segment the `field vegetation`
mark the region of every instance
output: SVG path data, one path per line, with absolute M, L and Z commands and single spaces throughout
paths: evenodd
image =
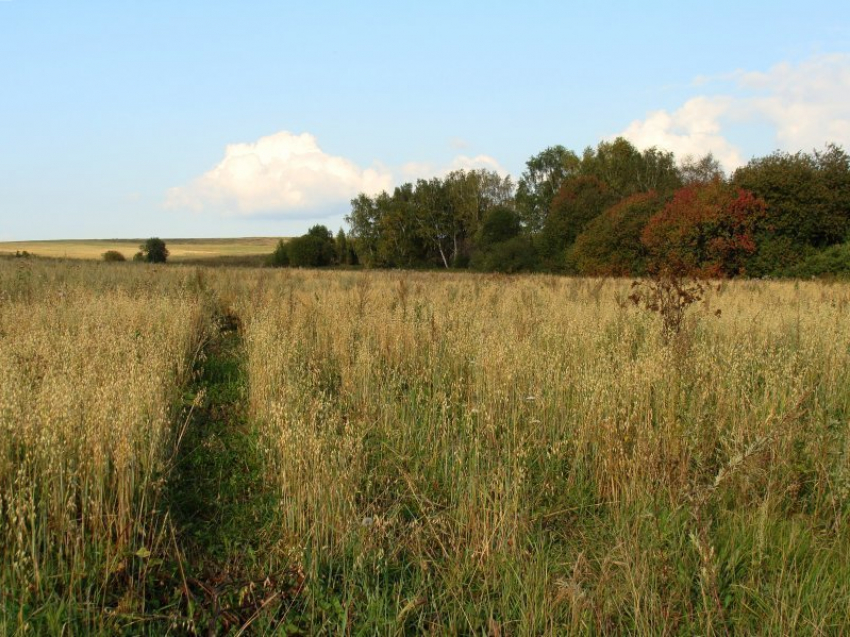
M 169 261 L 202 265 L 209 265 L 219 261 L 232 265 L 259 265 L 268 254 L 272 252 L 279 239 L 259 237 L 255 238 L 221 239 L 165 239 L 169 253 Z M 59 259 L 101 260 L 105 252 L 114 251 L 130 261 L 139 250 L 145 239 L 108 239 L 106 240 L 69 240 L 0 242 L 0 255 L 24 252 L 32 256 Z
M 737 281 L 703 284 L 674 329 L 665 329 L 665 316 L 629 299 L 637 293 L 628 280 L 447 273 L 206 269 L 138 264 L 77 264 L 0 260 L 0 631 L 12 634 L 480 634 L 842 634 L 850 626 L 850 286 L 838 283 Z

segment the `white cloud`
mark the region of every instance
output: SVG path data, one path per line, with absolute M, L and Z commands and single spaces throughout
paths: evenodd
M 464 155 L 460 155 L 454 158 L 449 167 L 445 172 L 446 173 L 456 170 L 463 170 L 467 171 L 476 170 L 486 170 L 495 172 L 503 177 L 509 174 L 499 163 L 495 158 L 487 155 L 480 154 L 473 157 Z
M 473 157 L 462 155 L 455 156 L 447 165 L 439 166 L 425 162 L 409 162 L 402 165 L 399 172 L 403 181 L 414 181 L 418 179 L 429 179 L 433 177 L 444 177 L 451 172 L 461 170 L 467 171 L 476 170 L 486 170 L 495 172 L 504 177 L 510 174 L 494 157 L 482 154 Z
M 776 147 L 792 152 L 822 147 L 827 141 L 850 147 L 850 54 L 834 54 L 815 57 L 796 65 L 781 63 L 764 72 L 739 71 L 721 78 L 697 77 L 693 86 L 703 88 L 719 82 L 732 83 L 723 94 L 695 96 L 673 112 L 662 110 L 651 113 L 644 119 L 632 122 L 621 134 L 640 148 L 654 146 L 675 152 L 679 158 L 689 154 L 696 156 L 712 152 L 728 172 L 744 163 L 741 151 L 728 140 L 724 133 L 724 125 L 731 123 L 757 123 L 769 125 L 773 129 Z
M 782 148 L 789 150 L 809 149 L 822 146 L 825 142 L 834 142 L 844 145 L 850 145 L 850 54 L 833 54 L 813 58 L 796 66 L 785 63 L 775 66 L 765 73 L 753 72 L 739 72 L 733 77 L 740 87 L 754 91 L 756 95 L 744 101 L 743 110 L 768 119 L 776 128 L 777 139 Z
M 361 192 L 373 195 L 385 190 L 390 191 L 397 182 L 444 176 L 454 170 L 485 169 L 495 171 L 504 176 L 509 173 L 493 158 L 482 154 L 474 156 L 458 155 L 447 166 L 437 167 L 429 163 L 411 162 L 403 165 L 396 173 L 379 164 L 364 170 L 348 159 L 329 155 L 322 151 L 313 135 L 306 133 L 297 135 L 284 130 L 253 142 L 227 145 L 223 158 L 216 166 L 187 185 L 169 189 L 164 206 L 171 209 L 220 212 L 247 215 L 267 213 L 281 213 L 296 217 L 314 214 L 335 205 L 347 205 L 349 200 Z
M 209 210 L 246 215 L 271 212 L 296 215 L 314 212 L 335 204 L 344 203 L 361 192 L 373 194 L 392 187 L 392 175 L 380 166 L 363 169 L 350 160 L 323 152 L 312 135 L 305 133 L 297 135 L 284 130 L 253 142 L 228 145 L 225 150 L 224 158 L 213 168 L 187 185 L 170 189 L 167 194 L 166 208 L 200 211 Z
M 716 98 L 698 97 L 690 100 L 677 110 L 672 113 L 662 110 L 651 113 L 646 119 L 632 122 L 621 135 L 642 149 L 654 146 L 664 150 L 673 151 L 679 159 L 690 155 L 696 157 L 701 156 L 709 152 L 713 153 L 725 170 L 730 171 L 744 163 L 739 150 L 721 135 L 720 117 L 726 113 L 730 106 L 730 98 Z

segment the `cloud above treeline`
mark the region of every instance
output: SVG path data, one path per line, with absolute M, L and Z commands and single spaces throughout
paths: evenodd
M 672 151 L 680 158 L 688 155 L 699 156 L 711 151 L 728 172 L 746 163 L 745 153 L 724 136 L 724 128 L 731 124 L 765 124 L 774 130 L 776 148 L 792 152 L 822 148 L 825 143 L 834 142 L 846 147 L 850 146 L 850 54 L 832 54 L 818 56 L 796 65 L 781 63 L 764 72 L 740 71 L 718 78 L 700 78 L 696 85 L 705 89 L 720 85 L 728 90 L 719 93 L 695 96 L 673 111 L 661 110 L 652 112 L 644 119 L 634 121 L 620 134 L 640 148 L 655 146 Z
M 447 166 L 441 167 L 419 163 L 405 164 L 396 174 L 380 164 L 365 168 L 346 158 L 329 154 L 323 151 L 314 136 L 308 133 L 297 134 L 287 131 L 281 131 L 252 142 L 227 145 L 221 162 L 188 184 L 168 190 L 165 205 L 170 209 L 213 212 L 238 215 L 276 214 L 302 217 L 324 212 L 344 204 L 360 193 L 372 195 L 392 190 L 400 176 L 406 180 L 444 175 L 453 170 L 486 169 L 508 174 L 494 158 L 484 155 L 471 156 L 459 155 Z
M 757 154 L 778 148 L 792 152 L 821 148 L 829 141 L 850 148 L 850 54 L 834 54 L 814 57 L 797 65 L 781 63 L 765 71 L 739 71 L 720 77 L 696 79 L 694 86 L 702 93 L 689 98 L 678 109 L 653 111 L 643 119 L 635 120 L 619 133 L 641 149 L 654 146 L 674 152 L 679 159 L 713 153 L 728 172 L 744 164 L 751 155 L 730 140 L 730 128 L 754 125 L 774 131 L 773 147 Z M 228 145 L 220 162 L 189 183 L 169 190 L 166 199 L 166 208 L 248 216 L 266 214 L 302 218 L 338 213 L 361 191 L 371 196 L 405 182 L 444 176 L 453 170 L 488 169 L 505 176 L 509 173 L 492 156 L 459 154 L 444 165 L 412 161 L 393 169 L 377 162 L 366 168 L 347 158 L 326 153 L 312 134 L 281 131 L 251 142 Z M 449 144 L 457 152 L 468 147 L 465 141 L 454 137 Z
M 166 208 L 211 211 L 243 215 L 266 213 L 311 213 L 341 201 L 346 201 L 362 192 L 373 194 L 392 187 L 392 175 L 380 166 L 362 168 L 350 160 L 325 153 L 319 146 L 315 137 L 309 133 L 295 134 L 285 130 L 249 143 L 230 144 L 226 147 L 223 159 L 210 170 L 186 185 L 170 189 L 167 194 Z

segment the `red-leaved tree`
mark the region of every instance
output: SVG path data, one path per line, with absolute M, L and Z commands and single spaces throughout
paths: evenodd
M 643 230 L 641 240 L 648 252 L 651 270 L 684 276 L 707 277 L 728 277 L 744 273 L 746 260 L 757 248 L 754 238 L 756 231 L 766 218 L 765 202 L 746 190 L 734 187 L 718 179 L 708 183 L 696 183 L 680 189 L 662 210 L 650 218 Z

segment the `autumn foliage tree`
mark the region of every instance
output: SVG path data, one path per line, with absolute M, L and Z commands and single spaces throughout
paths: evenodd
M 671 201 L 659 212 L 651 217 L 642 232 L 641 240 L 648 252 L 650 270 L 667 271 L 686 276 L 709 277 L 724 277 L 744 274 L 746 261 L 756 250 L 755 237 L 766 216 L 765 202 L 746 190 L 731 186 L 719 180 L 703 184 L 693 184 L 677 191 Z

